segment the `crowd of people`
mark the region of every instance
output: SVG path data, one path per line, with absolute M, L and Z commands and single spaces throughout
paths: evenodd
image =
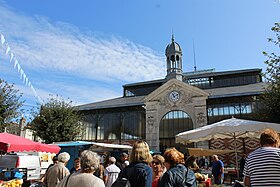
M 97 153 L 87 150 L 83 151 L 79 158 L 75 158 L 73 167 L 70 171 L 65 167 L 71 156 L 67 152 L 60 153 L 56 159 L 57 163 L 53 164 L 47 171 L 44 177 L 44 184 L 48 187 L 72 187 L 81 186 L 86 187 L 90 186 L 101 187 L 114 187 L 118 186 L 118 181 L 129 183 L 131 187 L 184 187 L 186 186 L 197 187 L 197 173 L 201 167 L 207 167 L 211 165 L 213 180 L 213 184 L 222 185 L 224 177 L 224 163 L 219 159 L 217 155 L 213 155 L 211 164 L 205 157 L 203 157 L 197 161 L 195 156 L 186 156 L 175 148 L 169 148 L 161 155 L 158 154 L 151 156 L 148 144 L 144 141 L 137 141 L 133 146 L 130 154 L 122 153 L 119 160 L 109 154 L 103 158 L 103 163 L 100 162 L 100 158 Z M 244 184 L 247 186 L 280 186 L 280 151 L 279 147 L 280 143 L 279 136 L 274 130 L 268 129 L 261 134 L 260 141 L 261 147 L 256 150 L 247 156 L 243 155 L 241 161 L 240 170 L 241 178 L 244 174 Z
M 97 153 L 87 150 L 83 151 L 80 156 L 81 157 L 75 159 L 73 168 L 70 171 L 65 167 L 70 158 L 69 154 L 65 152 L 59 154 L 57 158 L 58 162 L 53 164 L 46 173 L 43 180 L 46 187 L 68 187 L 81 186 L 85 187 L 89 186 L 102 187 L 114 187 L 114 183 L 119 179 L 126 179 L 129 183 L 131 187 L 156 187 L 161 186 L 165 187 L 176 186 L 196 186 L 195 174 L 190 172 L 185 164 L 185 158 L 183 154 L 174 148 L 167 149 L 163 155 L 151 155 L 148 144 L 144 141 L 137 141 L 134 145 L 129 155 L 126 153 L 122 153 L 119 160 L 117 162 L 115 157 L 109 156 L 101 165 L 100 158 Z

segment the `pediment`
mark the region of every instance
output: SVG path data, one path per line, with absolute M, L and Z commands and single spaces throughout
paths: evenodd
M 170 100 L 170 95 L 172 96 L 172 92 L 174 91 L 180 94 L 180 101 L 182 101 L 182 100 L 187 103 L 192 101 L 191 100 L 195 97 L 208 97 L 209 95 L 210 94 L 206 92 L 199 88 L 195 87 L 183 82 L 176 79 L 171 79 L 157 89 L 155 90 L 147 96 L 146 95 L 145 102 L 156 101 L 164 102 L 168 101 L 172 103 L 176 103 L 176 100 L 172 100 L 172 98 Z

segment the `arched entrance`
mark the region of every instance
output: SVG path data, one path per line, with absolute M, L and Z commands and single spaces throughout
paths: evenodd
M 175 135 L 181 132 L 182 132 L 193 129 L 193 125 L 192 120 L 188 114 L 186 112 L 178 110 L 174 110 L 176 111 L 171 111 L 165 114 L 162 118 L 160 122 L 159 129 L 159 138 L 160 144 L 159 146 L 162 153 L 164 152 L 166 148 L 172 147 L 176 147 L 179 151 L 186 153 L 186 145 L 179 144 L 175 144 Z

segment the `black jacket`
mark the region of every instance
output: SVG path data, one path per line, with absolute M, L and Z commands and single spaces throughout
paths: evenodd
M 147 163 L 143 163 L 142 162 L 138 163 L 132 163 L 125 167 L 124 170 L 121 171 L 118 177 L 121 178 L 127 178 L 129 181 L 131 185 L 131 187 L 151 187 L 152 183 L 152 170 L 150 166 L 149 167 Z

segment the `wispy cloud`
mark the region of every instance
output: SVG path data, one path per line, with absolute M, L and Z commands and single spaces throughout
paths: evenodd
M 98 90 L 100 95 L 99 98 L 92 98 L 92 101 L 104 99 L 117 94 L 113 87 L 111 91 L 100 83 L 109 84 L 119 82 L 134 82 L 154 79 L 163 77 L 165 71 L 163 54 L 154 51 L 148 47 L 143 46 L 118 36 L 109 36 L 95 33 L 92 31 L 81 30 L 75 26 L 66 23 L 58 22 L 51 22 L 47 18 L 40 16 L 30 17 L 15 11 L 5 5 L 0 0 L 0 32 L 4 33 L 11 48 L 21 64 L 27 75 L 31 76 L 35 88 L 43 99 L 46 98 L 46 93 L 68 93 L 69 97 L 75 95 L 79 95 L 77 103 L 90 101 L 90 95 Z M 80 78 L 92 81 L 92 85 L 90 87 L 86 84 L 75 82 L 70 83 L 62 81 L 58 83 L 51 74 L 59 74 L 61 73 L 69 77 L 74 76 L 78 79 Z
M 93 79 L 106 80 L 109 78 L 114 79 L 134 81 L 158 77 L 162 77 L 164 70 L 163 57 L 147 47 L 141 46 L 122 38 L 113 36 L 109 37 L 91 34 L 83 32 L 76 27 L 66 23 L 50 23 L 47 18 L 39 17 L 33 18 L 18 14 L 5 7 L 0 7 L 1 27 L 5 33 L 13 47 L 14 51 L 25 63 L 25 65 L 33 68 L 52 69 L 72 73 L 77 73 L 81 76 Z

